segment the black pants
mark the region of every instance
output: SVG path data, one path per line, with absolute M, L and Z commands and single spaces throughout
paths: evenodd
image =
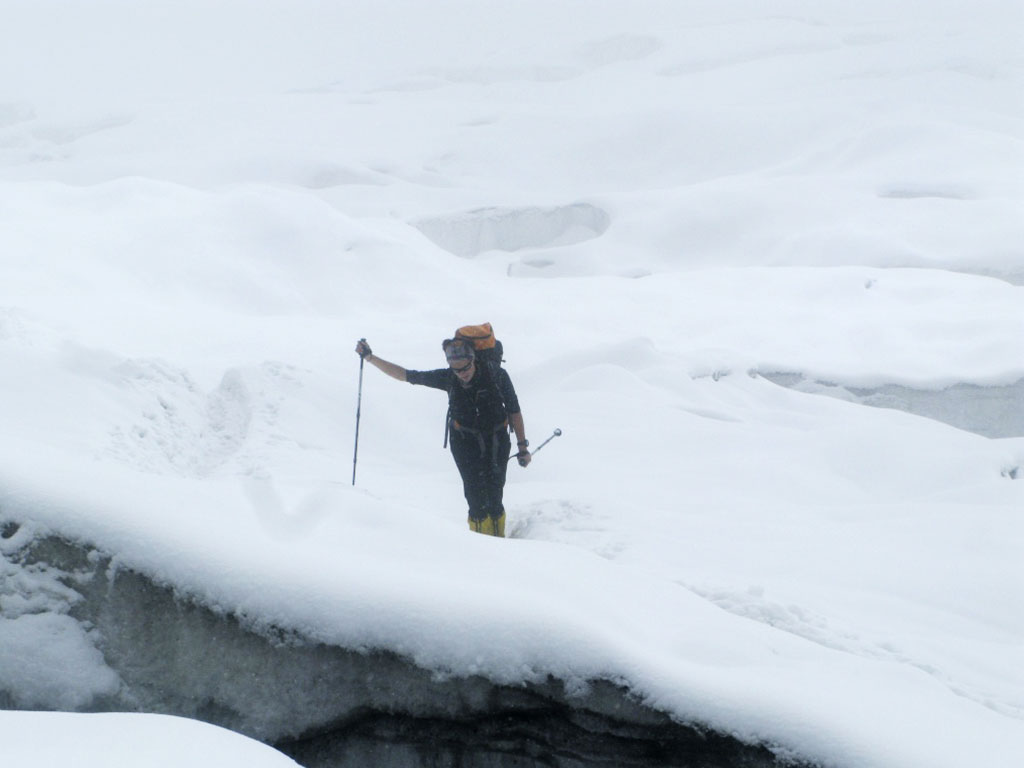
M 462 478 L 465 497 L 469 507 L 469 517 L 474 520 L 481 520 L 488 516 L 498 518 L 503 512 L 503 492 L 511 443 L 507 428 L 501 426 L 495 432 L 460 431 L 453 428 L 450 438 L 451 451 Z

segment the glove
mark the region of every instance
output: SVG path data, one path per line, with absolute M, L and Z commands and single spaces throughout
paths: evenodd
M 522 449 L 517 455 L 517 460 L 520 466 L 525 468 L 530 462 L 532 457 L 530 453 L 526 449 Z
M 365 339 L 360 339 L 355 350 L 360 357 L 364 359 L 372 355 L 372 351 Z

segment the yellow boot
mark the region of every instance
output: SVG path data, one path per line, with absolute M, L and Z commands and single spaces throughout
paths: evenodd
M 475 532 L 498 537 L 504 537 L 506 515 L 505 516 L 504 510 L 498 518 L 487 516 L 482 519 L 476 520 L 472 518 L 468 518 L 469 529 Z

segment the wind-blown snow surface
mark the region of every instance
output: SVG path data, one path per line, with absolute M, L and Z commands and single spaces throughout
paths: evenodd
M 81 768 L 115 768 L 119 766 L 144 766 L 148 768 L 175 768 L 205 765 L 223 768 L 295 768 L 295 763 L 269 747 L 224 729 L 187 719 L 156 715 L 122 714 L 91 714 L 4 712 L 0 722 L 0 734 L 3 738 L 5 762 L 9 765 L 57 767 L 71 765 Z
M 864 406 L 864 393 L 1002 387 L 1005 413 L 1024 409 L 1024 75 L 1019 2 L 602 2 L 380 2 L 66 3 L 4 3 L 0 37 L 0 515 L 84 541 L 206 603 L 346 647 L 391 649 L 428 668 L 501 680 L 620 680 L 654 707 L 821 763 L 872 768 L 1024 764 L 1024 486 L 1024 436 L 988 421 L 995 440 L 922 416 Z M 470 535 L 452 460 L 441 449 L 444 397 L 365 371 L 357 485 L 350 487 L 358 374 L 353 342 L 366 335 L 378 355 L 415 369 L 440 366 L 439 341 L 460 324 L 487 320 L 497 327 L 535 446 L 557 426 L 565 431 L 524 471 L 513 467 L 506 496 L 512 541 Z M 0 683 L 22 707 L 80 708 L 117 687 L 88 633 L 6 570 L 0 583 Z M 817 383 L 787 390 L 766 375 Z

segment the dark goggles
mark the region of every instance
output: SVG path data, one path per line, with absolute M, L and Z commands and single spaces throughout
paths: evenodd
M 471 344 L 460 339 L 451 339 L 445 341 L 442 346 L 449 364 L 456 370 L 465 370 L 473 361 L 475 356 L 474 349 Z M 461 361 L 467 361 L 464 367 L 456 369 L 452 364 Z

